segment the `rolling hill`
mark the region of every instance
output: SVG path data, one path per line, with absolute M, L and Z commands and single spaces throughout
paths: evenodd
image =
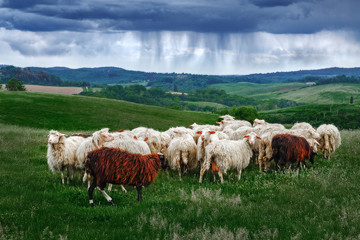
M 203 183 L 199 184 L 199 167 L 185 174 L 180 182 L 177 172 L 172 170 L 160 171 L 154 183 L 143 189 L 143 201 L 139 202 L 135 201 L 137 193 L 130 186 L 126 186 L 128 193 L 123 193 L 116 186 L 110 194 L 117 206 L 111 206 L 99 192 L 94 193 L 95 208 L 89 206 L 87 186 L 76 177 L 68 184 L 62 185 L 60 179 L 60 173 L 52 173 L 47 166 L 46 154 L 47 148 L 47 135 L 50 129 L 56 129 L 68 134 L 79 132 L 89 133 L 106 126 L 113 130 L 143 126 L 159 129 L 165 129 L 171 126 L 185 125 L 194 121 L 201 123 L 213 123 L 219 116 L 211 114 L 177 111 L 114 100 L 64 95 L 0 91 L 0 184 L 4 189 L 0 194 L 0 239 L 192 239 L 315 239 L 356 239 L 360 236 L 359 191 L 360 180 L 359 176 L 360 130 L 341 130 L 342 144 L 329 161 L 317 156 L 313 165 L 309 164 L 307 169 L 298 172 L 287 169 L 280 173 L 273 172 L 259 173 L 258 166 L 252 163 L 243 171 L 241 180 L 237 182 L 235 170 L 228 171 L 224 178 L 224 183 L 220 184 L 218 179 L 214 182 L 210 170 L 206 173 Z

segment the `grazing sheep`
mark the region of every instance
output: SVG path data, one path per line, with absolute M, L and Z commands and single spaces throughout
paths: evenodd
M 301 123 L 296 123 L 292 126 L 291 130 L 302 129 L 313 129 L 311 130 L 316 131 L 312 126 L 312 125 L 306 122 L 299 122 Z
M 118 131 L 111 133 L 114 137 L 114 139 L 115 141 L 119 139 L 120 140 L 125 140 L 132 139 L 135 135 L 129 130 L 118 130 Z
M 189 134 L 194 137 L 195 133 L 192 129 L 187 128 L 180 126 L 175 127 L 169 128 L 169 129 L 165 131 L 171 138 L 172 139 L 174 139 L 175 138 L 177 134 L 176 135 L 176 131 L 180 131 L 185 133 L 185 132 Z
M 199 125 L 195 123 L 194 123 L 191 125 L 189 126 L 195 131 L 193 132 L 201 131 L 206 128 L 214 131 L 218 131 L 220 130 L 220 126 L 213 125 L 207 124 L 203 125 Z
M 261 125 L 262 126 L 267 124 L 268 123 L 264 120 L 256 119 L 253 121 L 253 127 L 255 127 L 259 125 Z
M 260 141 L 259 154 L 258 161 L 259 159 L 259 169 L 261 173 L 262 171 L 262 166 L 264 162 L 268 164 L 264 165 L 266 170 L 270 163 L 270 159 L 272 159 L 272 155 L 273 155 L 271 143 L 272 143 L 272 139 L 275 135 L 280 134 L 288 134 L 296 136 L 303 137 L 307 140 L 310 146 L 313 147 L 313 151 L 316 152 L 317 150 L 317 146 L 315 146 L 319 143 L 315 140 L 320 136 L 317 132 L 310 129 L 299 129 L 295 130 L 290 130 L 274 131 L 270 131 L 262 135 L 261 136 L 262 140 Z
M 76 151 L 78 147 L 85 139 L 85 138 L 77 136 L 73 136 L 66 138 L 64 134 L 54 130 L 49 131 L 48 139 L 47 160 L 49 168 L 53 173 L 58 171 L 62 172 L 61 173 L 62 184 L 64 184 L 64 170 L 67 169 L 67 183 L 69 183 L 69 172 L 75 170 L 76 156 Z
M 209 169 L 211 164 L 213 170 L 218 170 L 218 174 L 220 178 L 221 183 L 223 183 L 223 173 L 225 173 L 230 169 L 237 169 L 237 177 L 240 181 L 242 169 L 246 168 L 249 164 L 251 158 L 253 154 L 251 147 L 250 148 L 251 143 L 251 139 L 258 137 L 257 134 L 252 132 L 250 133 L 251 137 L 247 136 L 242 140 L 235 141 L 233 140 L 219 140 L 214 133 L 209 143 L 205 148 L 205 154 L 206 152 L 205 160 L 201 167 L 200 173 L 200 177 L 199 182 L 201 183 L 205 171 Z
M 108 142 L 114 140 L 114 137 L 109 133 L 109 129 L 108 128 L 104 128 L 100 130 L 93 133 L 91 137 L 85 139 L 79 146 L 76 151 L 76 163 L 75 165 L 76 169 L 80 170 L 84 170 L 85 168 L 86 157 L 90 151 L 103 147 L 105 142 Z
M 195 168 L 197 164 L 196 157 L 196 145 L 194 140 L 192 136 L 185 131 L 179 130 L 175 130 L 176 136 L 170 143 L 167 151 L 168 159 L 169 166 L 174 170 L 178 169 L 180 180 L 181 178 L 182 167 L 184 172 L 184 173 L 189 170 Z
M 197 143 L 197 160 L 200 164 L 201 167 L 205 157 L 205 147 L 212 141 L 213 135 L 216 139 L 223 140 L 229 140 L 229 139 L 228 135 L 223 133 L 224 132 L 218 132 L 212 131 L 209 129 L 205 129 L 201 132 L 198 133 L 201 134 L 201 135 Z
M 135 135 L 133 138 L 127 138 L 123 139 L 119 138 L 113 141 L 105 143 L 104 146 L 105 147 L 121 149 L 130 152 L 128 153 L 140 154 L 144 155 L 151 154 L 151 151 L 148 144 L 145 141 L 149 140 L 146 138 L 144 139 L 140 137 L 138 139 Z M 108 184 L 108 191 L 112 191 L 112 184 Z M 123 185 L 120 185 L 121 188 L 123 192 L 127 192 Z
M 93 198 L 93 191 L 97 185 L 98 189 L 109 202 L 114 205 L 114 203 L 112 199 L 104 190 L 106 183 L 128 185 L 137 187 L 138 194 L 137 201 L 142 200 L 142 187 L 147 186 L 153 183 L 160 167 L 160 166 L 164 169 L 168 166 L 163 155 L 161 154 L 147 154 L 149 155 L 133 154 L 120 149 L 103 147 L 89 153 L 86 162 L 86 172 L 93 177 L 93 181 L 88 190 L 89 202 L 92 206 L 94 205 Z
M 305 138 L 287 134 L 278 134 L 273 137 L 272 142 L 272 147 L 273 155 L 272 157 L 275 161 L 277 171 L 279 165 L 283 167 L 287 163 L 297 163 L 298 170 L 302 162 L 306 166 L 305 160 L 309 160 L 313 165 L 314 161 L 314 157 L 316 154 L 313 149 L 308 143 Z
M 236 120 L 228 121 L 222 120 L 220 123 L 220 130 L 224 130 L 227 126 L 228 127 L 234 130 L 238 129 L 239 127 L 246 126 L 251 127 L 251 123 L 245 120 Z
M 231 121 L 235 120 L 235 117 L 232 116 L 227 114 L 227 115 L 220 116 L 220 118 L 221 118 L 225 121 Z
M 162 145 L 161 144 L 161 136 L 160 132 L 153 129 L 151 128 L 139 127 L 134 129 L 133 128 L 132 132 L 135 136 L 140 137 L 141 137 L 144 139 L 148 138 L 148 140 L 146 142 L 148 145 L 151 151 L 151 153 L 156 153 L 161 152 Z
M 330 159 L 330 155 L 335 152 L 335 151 L 341 144 L 341 136 L 339 131 L 337 127 L 331 124 L 322 124 L 317 128 L 317 132 L 318 132 L 320 136 L 319 139 L 320 147 L 322 151 L 324 159 L 325 158 Z M 328 156 L 326 156 L 326 152 L 328 152 Z
M 167 159 L 167 150 L 169 145 L 171 141 L 171 138 L 169 134 L 165 132 L 160 132 L 161 145 L 161 149 L 160 151 L 163 155 L 164 153 L 165 159 Z

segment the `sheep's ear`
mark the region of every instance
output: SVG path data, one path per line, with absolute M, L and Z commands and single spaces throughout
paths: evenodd
M 210 134 L 215 134 L 217 132 L 213 131 L 210 131 Z
M 137 137 L 135 135 L 134 138 L 135 139 L 137 140 Z
M 224 124 L 224 123 L 223 119 L 220 123 Z
M 222 123 L 220 122 L 215 122 L 220 125 Z
M 314 143 L 319 146 L 320 146 L 320 143 L 318 141 L 314 140 Z
M 148 137 L 147 137 L 143 140 L 146 141 L 148 140 Z
M 250 138 L 248 137 L 250 136 L 246 135 L 242 138 Z
M 200 134 L 201 136 L 202 132 L 203 131 L 197 131 L 196 134 Z
M 261 137 L 257 136 L 256 137 L 257 139 L 261 139 Z
M 178 133 L 178 130 L 174 130 L 174 133 Z

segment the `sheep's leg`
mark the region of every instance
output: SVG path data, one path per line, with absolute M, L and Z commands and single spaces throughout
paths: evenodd
M 127 193 L 127 191 L 123 185 L 120 185 L 121 188 L 124 193 Z
M 141 201 L 142 199 L 142 186 L 136 186 L 138 192 L 138 196 L 137 201 Z
M 110 182 L 108 186 L 108 191 L 111 191 L 112 190 L 112 186 L 113 186 Z
M 62 168 L 61 173 L 61 179 L 63 186 L 64 184 L 64 171 Z
M 104 190 L 105 184 L 103 185 L 102 186 L 97 188 L 102 194 L 106 199 L 107 201 L 113 205 L 115 205 L 115 204 L 112 199 Z
M 258 157 L 259 167 L 259 171 L 262 172 L 263 157 L 264 155 L 262 150 L 260 148 L 260 152 Z
M 221 170 L 220 169 L 218 173 L 221 183 L 223 183 L 223 174 Z
M 237 177 L 239 181 L 241 178 L 242 169 L 238 169 L 237 172 Z
M 177 163 L 178 172 L 180 181 L 181 181 L 181 165 L 179 160 Z
M 68 166 L 67 168 L 67 184 L 69 184 L 70 175 L 70 171 Z
M 204 161 L 201 167 L 200 174 L 199 183 L 202 183 L 203 176 L 206 170 L 206 162 Z
M 93 192 L 95 188 L 97 185 L 95 179 L 94 179 L 92 183 L 88 189 L 89 201 L 90 205 L 93 206 L 94 206 L 93 197 Z

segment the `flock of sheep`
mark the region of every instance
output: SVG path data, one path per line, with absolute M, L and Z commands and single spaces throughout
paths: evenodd
M 283 125 L 267 123 L 263 120 L 255 119 L 253 123 L 242 120 L 236 120 L 230 115 L 220 116 L 223 120 L 215 125 L 199 125 L 195 123 L 188 128 L 184 127 L 174 127 L 162 132 L 150 128 L 140 127 L 130 130 L 122 130 L 110 133 L 108 127 L 95 132 L 90 136 L 78 134 L 68 137 L 57 131 L 51 130 L 48 139 L 47 159 L 49 167 L 53 172 L 60 171 L 63 185 L 65 181 L 64 171 L 67 171 L 67 183 L 71 173 L 79 172 L 84 173 L 83 181 L 88 181 L 89 201 L 93 205 L 92 192 L 96 186 L 109 202 L 113 203 L 111 197 L 104 192 L 105 183 L 109 183 L 109 191 L 112 184 L 134 185 L 138 191 L 138 200 L 141 200 L 141 187 L 150 184 L 154 179 L 160 166 L 164 168 L 168 166 L 173 170 L 177 170 L 180 178 L 183 174 L 194 169 L 200 164 L 200 171 L 199 182 L 201 183 L 205 172 L 210 169 L 218 173 L 221 183 L 223 183 L 223 174 L 232 169 L 236 169 L 238 181 L 240 180 L 242 170 L 248 166 L 251 159 L 259 164 L 259 171 L 267 170 L 274 159 L 276 168 L 294 163 L 306 165 L 305 160 L 313 161 L 313 156 L 321 149 L 324 158 L 330 159 L 331 154 L 341 145 L 341 139 L 339 131 L 333 124 L 324 124 L 315 129 L 308 123 L 295 123 L 291 129 L 286 129 Z M 121 185 L 122 189 L 126 192 L 125 188 Z

